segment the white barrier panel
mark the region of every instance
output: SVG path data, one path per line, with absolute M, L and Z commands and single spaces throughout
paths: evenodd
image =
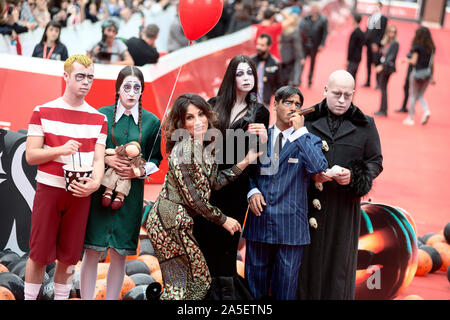
M 97 42 L 101 40 L 101 22 L 92 23 L 90 20 L 85 20 L 83 23 L 62 28 L 60 40 L 65 44 L 68 50 L 69 56 L 73 54 L 80 53 L 84 54 L 94 46 Z M 143 10 L 145 17 L 145 25 L 152 23 L 157 24 L 160 30 L 156 43 L 156 47 L 160 51 L 166 52 L 170 26 L 176 14 L 176 7 L 172 6 L 163 11 L 159 5 L 154 5 L 154 9 Z M 39 43 L 44 32 L 44 28 L 38 28 L 36 29 L 19 35 L 19 39 L 22 46 L 22 55 L 30 57 L 32 55 L 35 45 Z M 120 20 L 119 32 L 117 36 L 124 38 L 138 37 L 139 27 L 141 24 L 141 16 L 135 12 L 127 22 Z M 11 44 L 11 40 L 9 36 L 0 35 L 0 53 L 17 54 L 16 46 Z
M 161 119 L 166 108 L 179 68 L 183 67 L 174 92 L 174 99 L 180 94 L 188 92 L 197 93 L 207 98 L 215 95 L 222 80 L 223 75 L 230 59 L 237 54 L 244 54 L 253 55 L 255 50 L 252 38 L 252 29 L 249 27 L 234 34 L 199 43 L 176 51 L 162 57 L 158 63 L 141 67 L 145 80 L 145 88 L 142 99 L 144 108 L 154 113 Z M 59 61 L 5 54 L 0 54 L 0 128 L 8 128 L 15 131 L 27 128 L 32 111 L 35 106 L 57 98 L 64 93 L 63 62 Z M 91 90 L 86 99 L 88 103 L 96 108 L 113 104 L 115 93 L 115 81 L 119 72 L 124 67 L 120 66 L 94 64 L 95 80 Z M 161 183 L 165 173 L 164 168 L 152 182 Z

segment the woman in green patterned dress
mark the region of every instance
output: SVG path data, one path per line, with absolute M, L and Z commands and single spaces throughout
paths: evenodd
M 210 106 L 203 98 L 194 94 L 185 94 L 178 97 L 170 111 L 165 123 L 166 151 L 170 154 L 168 158 L 169 169 L 160 193 L 148 216 L 146 226 L 154 250 L 160 264 L 163 280 L 163 292 L 160 299 L 181 300 L 199 300 L 204 298 L 211 283 L 211 277 L 205 260 L 193 235 L 193 216 L 200 215 L 212 222 L 222 226 L 231 234 L 242 231 L 238 221 L 223 214 L 219 208 L 212 206 L 209 202 L 211 191 L 218 189 L 235 180 L 249 164 L 254 161 L 260 154 L 250 150 L 245 159 L 241 162 L 228 169 L 218 172 L 214 157 L 203 138 L 207 130 L 212 128 L 214 123 L 214 116 Z M 176 137 L 182 135 L 183 139 L 178 142 Z
M 102 195 L 106 189 L 103 185 L 92 197 L 91 206 L 85 238 L 85 250 L 81 268 L 80 283 L 81 299 L 93 299 L 97 274 L 97 264 L 102 253 L 109 249 L 111 260 L 107 278 L 106 300 L 113 300 L 118 299 L 122 286 L 125 273 L 125 266 L 126 256 L 136 254 L 143 209 L 144 179 L 147 175 L 157 171 L 162 157 L 160 149 L 160 120 L 152 113 L 142 108 L 141 98 L 144 87 L 144 80 L 142 72 L 136 67 L 127 66 L 120 71 L 116 83 L 115 105 L 100 108 L 99 111 L 107 116 L 108 122 L 108 135 L 106 143 L 106 148 L 114 148 L 135 140 L 140 144 L 142 156 L 147 162 L 140 170 L 140 177 L 133 171 L 127 158 L 115 155 L 105 156 L 105 164 L 115 170 L 122 178 L 131 180 L 131 188 L 128 195 L 123 199 L 109 195 L 114 201 L 121 201 L 121 207 L 117 210 L 113 210 L 112 206 L 104 207 L 102 203 Z

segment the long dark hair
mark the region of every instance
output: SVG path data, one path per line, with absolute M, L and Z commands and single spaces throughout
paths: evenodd
M 256 97 L 258 89 L 258 83 L 256 65 L 251 59 L 251 58 L 245 55 L 236 55 L 230 62 L 227 68 L 217 95 L 217 100 L 215 106 L 215 110 L 218 115 L 218 127 L 224 134 L 229 125 L 231 111 L 236 101 L 236 69 L 240 63 L 247 63 L 252 70 L 254 78 L 254 86 L 251 91 L 247 95 L 245 99 L 248 107 L 257 102 L 253 100 Z
M 216 113 L 212 109 L 210 105 L 200 96 L 196 94 L 191 93 L 187 93 L 179 96 L 175 101 L 169 112 L 164 122 L 163 127 L 164 132 L 166 140 L 166 152 L 170 153 L 174 146 L 176 142 L 171 139 L 173 132 L 177 129 L 184 128 L 185 124 L 185 120 L 186 114 L 188 108 L 191 104 L 202 110 L 206 116 L 208 120 L 208 128 L 214 127 L 216 123 Z
M 111 139 L 115 146 L 119 146 L 118 145 L 117 141 L 114 135 L 114 129 L 116 121 L 115 122 L 118 101 L 120 96 L 119 94 L 120 88 L 125 78 L 129 76 L 134 76 L 138 78 L 141 84 L 141 94 L 139 98 L 139 118 L 138 122 L 139 130 L 139 136 L 138 143 L 141 144 L 142 132 L 142 103 L 141 101 L 144 90 L 145 83 L 144 82 L 144 77 L 140 69 L 134 66 L 125 66 L 119 73 L 115 84 L 116 90 L 115 101 L 115 105 L 113 115 L 113 121 L 111 131 Z
M 431 33 L 428 28 L 424 26 L 420 26 L 416 31 L 412 44 L 415 45 L 417 44 L 422 45 L 427 48 L 427 52 L 430 56 L 435 50 L 435 45 L 431 35 Z
M 61 43 L 60 40 L 61 31 L 62 27 L 60 23 L 59 22 L 55 20 L 51 20 L 46 26 L 42 37 L 40 43 L 40 44 L 44 45 L 47 40 L 47 34 L 46 34 L 49 27 L 52 26 L 59 29 L 59 33 L 57 38 L 55 41 L 55 45 L 59 45 Z

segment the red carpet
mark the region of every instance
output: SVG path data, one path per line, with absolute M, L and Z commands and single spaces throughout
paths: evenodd
M 436 85 L 430 86 L 425 95 L 431 111 L 431 118 L 426 126 L 420 125 L 422 110 L 420 104 L 416 105 L 416 125 L 412 127 L 403 126 L 402 122 L 406 115 L 395 113 L 394 110 L 399 108 L 403 99 L 403 85 L 408 65 L 400 63 L 400 58 L 405 57 L 409 50 L 417 25 L 399 21 L 390 21 L 398 27 L 400 49 L 397 61 L 397 72 L 391 76 L 388 91 L 388 118 L 375 118 L 380 136 L 384 159 L 384 170 L 374 183 L 374 187 L 369 196 L 374 201 L 401 207 L 408 211 L 415 221 L 419 236 L 432 232 L 438 233 L 450 219 L 449 209 L 443 204 L 447 196 L 446 183 L 450 177 L 450 167 L 447 162 L 450 157 L 449 143 L 446 139 L 450 138 L 450 108 L 447 104 L 450 100 L 450 91 L 447 86 L 450 81 L 450 29 L 431 30 L 437 48 L 435 62 L 435 75 Z M 305 98 L 305 106 L 310 106 L 323 99 L 323 88 L 330 73 L 345 66 L 347 43 L 351 30 L 350 24 L 331 31 L 324 50 L 318 57 L 312 89 L 301 88 Z M 411 284 L 397 299 L 413 294 L 419 295 L 425 299 L 450 299 L 450 285 L 444 272 L 437 271 L 424 277 L 415 277 Z M 358 73 L 356 92 L 354 103 L 370 116 L 379 109 L 381 91 L 360 87 L 366 80 L 365 49 Z M 146 199 L 155 199 L 161 186 L 146 185 Z M 306 83 L 308 64 L 303 74 L 303 83 Z M 375 75 L 373 71 L 372 85 L 375 85 Z

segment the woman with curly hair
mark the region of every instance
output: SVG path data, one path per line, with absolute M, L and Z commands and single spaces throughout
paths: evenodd
M 214 115 L 209 104 L 202 98 L 195 94 L 187 93 L 178 97 L 174 103 L 164 124 L 166 139 L 166 151 L 170 154 L 168 158 L 169 167 L 160 194 L 149 212 L 146 224 L 147 231 L 152 245 L 161 268 L 164 289 L 160 299 L 167 300 L 200 300 L 204 298 L 211 284 L 211 278 L 206 261 L 192 233 L 194 224 L 193 216 L 198 216 L 222 227 L 232 235 L 241 231 L 241 226 L 237 220 L 227 216 L 217 207 L 212 205 L 209 201 L 212 190 L 216 190 L 235 180 L 250 163 L 256 160 L 257 154 L 251 150 L 244 159 L 229 169 L 218 171 L 218 166 L 214 160 L 214 154 L 206 152 L 209 146 L 204 140 L 207 130 L 213 128 L 214 120 Z M 177 140 L 181 135 L 182 141 Z

